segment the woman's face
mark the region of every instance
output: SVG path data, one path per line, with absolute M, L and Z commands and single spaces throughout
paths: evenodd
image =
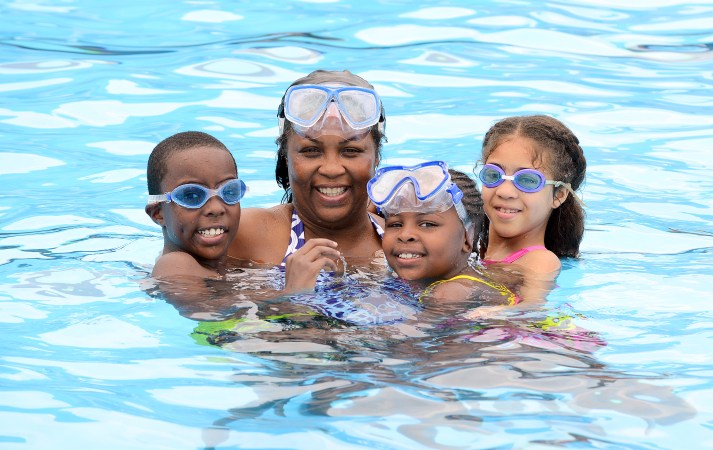
M 293 196 L 293 203 L 301 219 L 319 226 L 338 228 L 351 224 L 357 215 L 366 214 L 368 199 L 366 187 L 378 164 L 377 148 L 370 132 L 360 138 L 346 139 L 342 136 L 332 134 L 309 138 L 293 133 L 287 140 L 287 161 L 290 185 Z

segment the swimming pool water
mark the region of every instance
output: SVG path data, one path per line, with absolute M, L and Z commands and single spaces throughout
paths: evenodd
M 713 447 L 713 322 L 709 292 L 713 279 L 713 161 L 712 56 L 713 4 L 708 0 L 617 2 L 607 0 L 440 2 L 306 0 L 285 2 L 125 2 L 17 0 L 0 4 L 0 175 L 5 194 L 0 197 L 0 449 L 394 448 L 579 448 L 680 449 Z M 250 189 L 243 206 L 271 206 L 282 198 L 273 178 L 277 104 L 291 81 L 317 68 L 348 69 L 367 78 L 381 94 L 387 113 L 385 161 L 399 164 L 439 158 L 471 173 L 486 129 L 506 115 L 548 113 L 574 129 L 589 161 L 584 193 L 588 215 L 581 260 L 568 260 L 542 312 L 523 314 L 516 311 L 484 324 L 447 323 L 426 335 L 381 327 L 262 331 L 221 348 L 195 341 L 196 321 L 181 316 L 173 306 L 148 295 L 142 288 L 161 245 L 159 230 L 144 214 L 146 160 L 155 143 L 175 132 L 194 129 L 209 132 L 228 144 Z

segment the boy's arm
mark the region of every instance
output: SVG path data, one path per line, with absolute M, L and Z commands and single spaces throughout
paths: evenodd
M 152 273 L 152 277 L 157 279 L 178 276 L 189 276 L 201 278 L 207 278 L 220 279 L 221 277 L 216 271 L 208 269 L 200 264 L 193 256 L 183 251 L 173 251 L 165 254 L 159 257 L 154 266 Z
M 161 298 L 171 304 L 184 316 L 195 319 L 205 319 L 221 317 L 223 310 L 227 310 L 233 302 L 233 295 L 227 296 L 218 291 L 216 281 L 220 283 L 221 276 L 216 272 L 201 266 L 193 256 L 183 251 L 175 251 L 164 254 L 156 261 L 152 273 L 155 287 L 160 294 Z

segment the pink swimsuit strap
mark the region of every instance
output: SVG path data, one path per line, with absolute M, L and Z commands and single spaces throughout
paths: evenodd
M 505 258 L 501 260 L 492 260 L 486 259 L 482 260 L 482 264 L 505 263 L 512 263 L 526 254 L 532 251 L 539 250 L 546 250 L 546 247 L 541 245 L 535 245 L 533 246 L 526 247 L 512 253 Z

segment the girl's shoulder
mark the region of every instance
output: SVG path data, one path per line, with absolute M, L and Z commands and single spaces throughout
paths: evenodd
M 538 249 L 527 252 L 514 263 L 526 268 L 533 273 L 542 274 L 547 274 L 559 272 L 561 265 L 560 260 L 556 254 L 547 249 Z
M 441 280 L 432 284 L 426 289 L 425 294 L 438 300 L 445 301 L 471 300 L 478 299 L 483 301 L 488 304 L 500 304 L 513 305 L 519 302 L 519 298 L 508 287 L 472 270 L 468 271 L 445 280 Z

